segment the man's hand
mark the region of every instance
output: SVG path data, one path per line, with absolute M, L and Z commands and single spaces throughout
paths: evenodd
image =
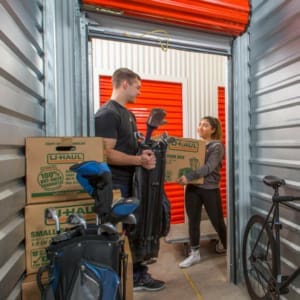
M 141 162 L 141 166 L 146 169 L 150 170 L 155 168 L 156 164 L 156 158 L 154 152 L 151 150 L 150 150 L 146 149 L 148 150 L 143 150 L 142 154 L 140 156 Z

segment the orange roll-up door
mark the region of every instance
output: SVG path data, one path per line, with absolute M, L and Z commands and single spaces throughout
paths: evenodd
M 222 142 L 225 146 L 226 148 L 226 125 L 225 104 L 225 88 L 223 87 L 218 87 L 218 117 L 221 123 L 222 129 Z M 225 158 L 222 165 L 221 173 L 220 192 L 221 190 L 222 206 L 223 212 L 225 218 L 227 215 L 227 207 L 226 203 L 227 203 L 226 199 L 227 199 L 226 178 L 226 156 Z
M 250 0 L 160 0 L 98 0 L 82 0 L 82 9 L 105 13 L 116 14 L 120 16 L 135 18 L 145 20 L 149 20 L 155 22 L 171 24 L 178 26 L 219 33 L 231 36 L 237 36 L 241 34 L 245 31 L 249 21 L 250 11 Z
M 136 116 L 138 130 L 145 135 L 147 127 L 146 124 L 147 119 L 152 108 L 161 108 L 166 110 L 167 114 L 166 118 L 167 124 L 161 126 L 153 132 L 153 135 L 159 135 L 166 131 L 169 136 L 174 136 L 181 137 L 183 133 L 182 110 L 182 83 L 149 80 L 142 80 L 141 95 L 137 98 L 136 103 L 126 105 Z M 183 188 L 177 184 L 167 183 L 165 185 L 165 190 L 168 198 L 171 204 L 171 224 L 184 223 L 184 193 Z M 110 97 L 112 91 L 111 80 L 111 76 L 99 76 L 99 89 L 100 105 L 104 104 Z

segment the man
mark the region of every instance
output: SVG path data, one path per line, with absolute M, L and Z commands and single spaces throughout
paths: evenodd
M 120 189 L 122 197 L 127 197 L 132 196 L 133 178 L 136 166 L 140 166 L 149 170 L 155 168 L 156 162 L 155 154 L 150 150 L 143 150 L 141 154 L 137 156 L 138 147 L 136 122 L 134 114 L 125 107 L 126 103 L 134 103 L 136 98 L 140 94 L 141 84 L 141 77 L 128 68 L 120 68 L 115 71 L 112 77 L 112 81 L 113 89 L 111 98 L 106 104 L 99 109 L 95 116 L 95 135 L 103 137 L 106 149 L 107 161 L 112 173 L 113 189 Z M 142 290 L 155 291 L 161 290 L 166 284 L 162 281 L 153 279 L 148 272 L 148 268 L 140 261 L 133 261 L 133 271 L 134 291 Z M 134 245 L 130 244 L 131 250 L 134 251 Z

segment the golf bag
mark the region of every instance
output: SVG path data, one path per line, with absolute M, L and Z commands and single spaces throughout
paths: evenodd
M 134 195 L 140 200 L 140 204 L 135 213 L 137 221 L 136 226 L 127 234 L 130 241 L 133 260 L 137 262 L 142 261 L 148 261 L 154 258 L 158 257 L 160 242 L 159 244 L 160 237 L 168 235 L 170 224 L 170 205 L 164 190 L 165 165 L 166 161 L 166 153 L 168 142 L 167 134 L 162 135 L 159 140 L 151 140 L 151 134 L 154 129 L 164 122 L 165 111 L 159 109 L 155 109 L 151 111 L 147 124 L 147 134 L 144 143 L 140 144 L 140 152 L 144 149 L 151 149 L 154 153 L 156 157 L 156 168 L 150 171 L 138 166 L 136 170 L 134 185 Z
M 123 246 L 123 242 L 118 235 L 97 235 L 97 228 L 88 226 L 85 230 L 78 228 L 73 229 L 70 239 L 57 242 L 52 242 L 47 249 L 47 256 L 50 264 L 40 268 L 37 275 L 37 279 L 43 300 L 66 299 L 74 300 L 91 299 L 101 299 L 106 300 L 115 299 L 117 300 L 122 299 L 122 294 L 125 294 L 125 284 L 126 278 L 123 278 L 123 284 L 121 287 L 121 273 L 125 276 L 127 265 L 127 257 L 124 252 Z M 48 272 L 48 283 L 42 283 L 42 277 L 44 272 Z
M 97 212 L 98 220 L 101 220 L 99 224 L 86 224 L 81 217 L 73 215 L 69 216 L 67 222 L 74 225 L 70 230 L 60 233 L 59 224 L 57 227 L 57 235 L 53 238 L 51 243 L 47 249 L 47 257 L 49 261 L 47 265 L 40 268 L 37 274 L 37 281 L 41 294 L 43 300 L 80 300 L 84 299 L 115 300 L 125 299 L 126 291 L 126 283 L 127 255 L 124 251 L 124 240 L 115 227 L 116 223 L 124 220 L 134 212 L 139 203 L 133 199 L 121 199 L 112 206 L 111 178 L 109 169 L 105 163 L 98 163 L 94 161 L 89 161 L 83 163 L 74 165 L 70 169 L 77 173 L 77 179 L 88 193 L 94 197 L 95 201 L 95 211 Z M 48 280 L 44 283 L 42 279 L 45 272 L 48 276 Z

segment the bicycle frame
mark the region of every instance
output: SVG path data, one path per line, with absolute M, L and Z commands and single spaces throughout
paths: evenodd
M 275 238 L 276 268 L 277 274 L 276 279 L 276 283 L 277 287 L 278 285 L 280 286 L 282 282 L 281 266 L 280 259 L 281 255 L 280 248 L 280 230 L 282 226 L 280 222 L 279 211 L 279 201 L 274 200 L 276 196 L 279 196 L 278 188 L 276 188 L 273 195 L 272 200 L 273 202 L 267 219 L 268 221 L 269 216 L 274 209 L 274 211 L 271 226 L 272 231 L 275 230 Z
M 272 197 L 272 205 L 266 218 L 263 228 L 269 223 L 273 233 L 275 230 L 275 249 L 276 253 L 275 257 L 276 261 L 276 287 L 280 292 L 287 288 L 292 281 L 300 274 L 300 267 L 294 271 L 291 275 L 287 276 L 282 276 L 281 271 L 281 264 L 280 260 L 281 256 L 280 243 L 280 232 L 282 225 L 280 221 L 279 206 L 280 203 L 295 200 L 299 200 L 300 197 L 286 196 L 279 196 L 278 188 L 275 188 L 274 193 Z M 271 215 L 273 211 L 273 214 L 271 222 L 269 221 Z
M 279 187 L 285 185 L 285 181 L 278 177 L 269 175 L 264 177 L 263 182 L 267 185 L 273 188 L 272 203 L 270 209 L 265 217 L 257 214 L 252 215 L 246 226 L 243 241 L 243 267 L 246 284 L 249 294 L 253 300 L 254 299 L 278 299 L 280 295 L 289 293 L 289 285 L 300 273 L 300 268 L 298 268 L 288 276 L 282 276 L 281 259 L 281 250 L 280 231 L 282 227 L 279 210 L 280 208 L 279 204 L 284 205 L 297 211 L 300 211 L 298 207 L 287 203 L 296 200 L 300 200 L 300 196 L 279 196 Z

